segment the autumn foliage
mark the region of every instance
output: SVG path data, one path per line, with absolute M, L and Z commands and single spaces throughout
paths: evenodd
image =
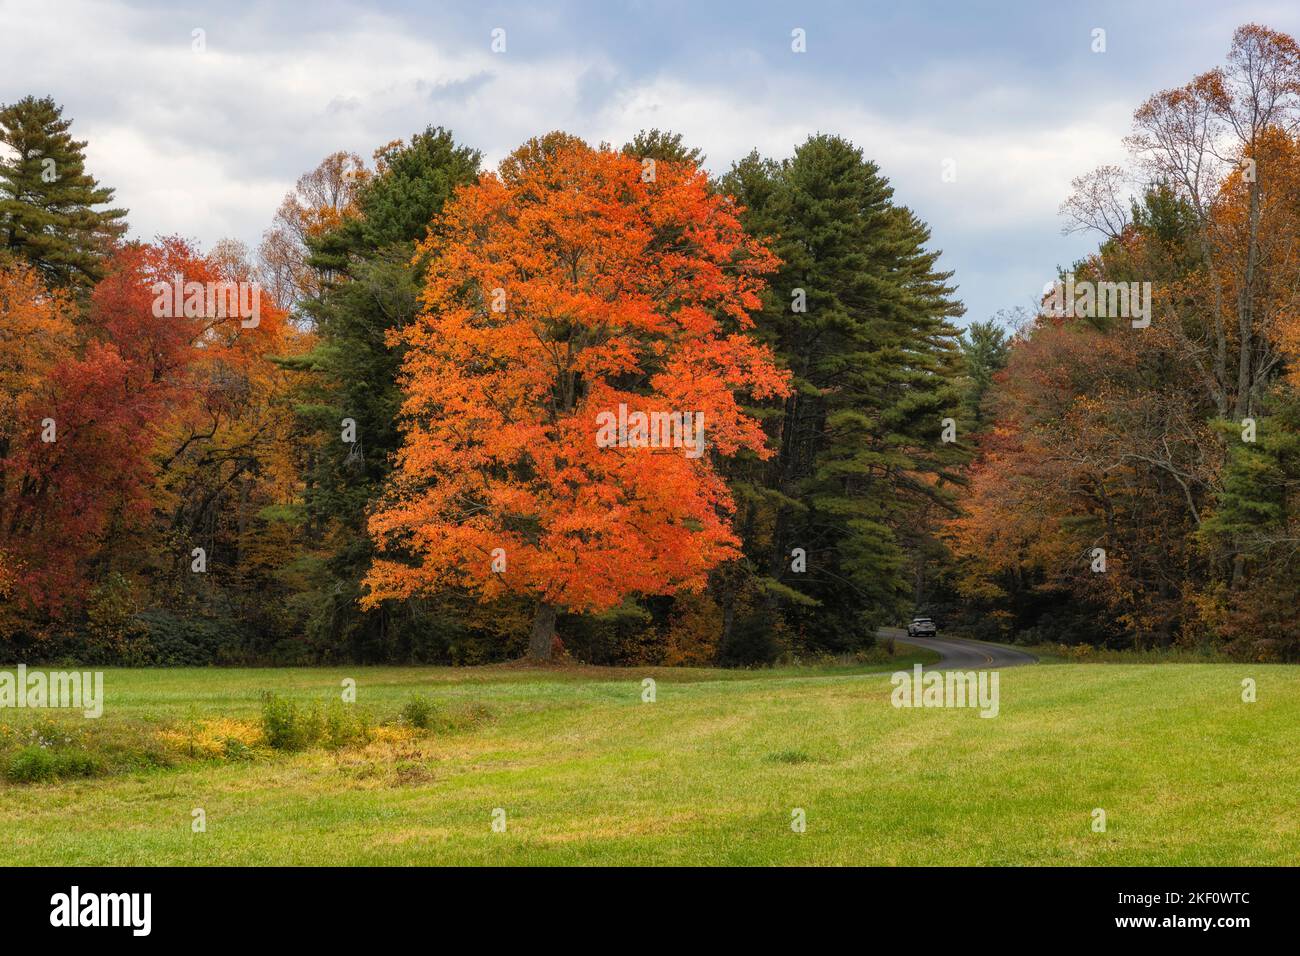
M 1078 283 L 1144 285 L 1149 319 L 1050 310 L 959 327 L 958 278 L 872 158 L 844 137 L 819 132 L 781 159 L 750 153 L 710 180 L 699 152 L 675 133 L 644 129 L 618 150 L 557 132 L 530 140 L 487 173 L 480 153 L 438 126 L 380 146 L 371 159 L 336 151 L 297 181 L 254 254 L 229 239 L 204 251 L 177 237 L 127 243 L 111 191 L 85 172 L 82 147 L 53 101 L 30 98 L 0 113 L 0 142 L 41 142 L 81 171 L 74 182 L 44 182 L 30 156 L 0 155 L 0 322 L 0 638 L 28 660 L 83 656 L 104 663 L 495 662 L 521 653 L 617 664 L 728 665 L 860 655 L 910 612 L 989 638 L 1215 651 L 1255 660 L 1300 660 L 1295 569 L 1300 545 L 1300 47 L 1288 35 L 1250 24 L 1235 31 L 1225 64 L 1151 96 L 1135 110 L 1129 161 L 1082 174 L 1062 208 L 1071 228 L 1100 234 L 1095 250 L 1067 269 Z M 232 284 L 256 318 L 214 305 Z
M 455 197 L 422 250 L 431 256 L 422 317 L 397 337 L 408 349 L 402 375 L 406 437 L 387 498 L 369 525 L 388 557 L 374 565 L 367 603 L 455 586 L 489 597 L 508 592 L 535 597 L 543 625 L 533 653 L 548 655 L 547 609 L 600 610 L 631 596 L 701 589 L 711 568 L 736 554 L 737 539 L 728 524 L 732 497 L 714 468 L 717 455 L 769 454 L 759 424 L 742 411 L 738 395 L 781 395 L 787 386 L 770 353 L 746 333 L 774 258 L 762 243 L 745 234 L 729 199 L 711 192 L 704 174 L 689 163 L 660 162 L 652 171 L 632 157 L 557 134 L 531 142 Z M 598 447 L 597 416 L 621 405 L 643 411 L 703 413 L 709 454 L 693 459 L 676 448 Z
M 131 245 L 116 252 L 82 316 L 62 293 L 47 291 L 32 270 L 20 264 L 0 272 L 0 385 L 5 393 L 5 415 L 0 420 L 0 513 L 12 613 L 31 619 L 53 618 L 80 606 L 88 594 L 92 564 L 113 566 L 112 548 L 122 548 L 167 502 L 166 492 L 184 435 L 229 407 L 232 388 L 246 388 L 249 373 L 266 351 L 283 346 L 283 315 L 266 302 L 257 328 L 244 328 L 238 315 L 157 315 L 155 286 L 178 277 L 201 284 L 238 280 L 182 241 L 170 239 L 151 246 Z
M 1295 283 L 1300 202 L 1300 47 L 1286 35 L 1252 24 L 1236 30 L 1225 65 L 1151 97 L 1135 111 L 1131 170 L 1107 166 L 1081 178 L 1063 210 L 1077 226 L 1101 233 L 1101 247 L 1072 269 L 1082 281 L 1147 282 L 1154 290 L 1150 325 L 1139 329 L 1112 316 L 1067 320 L 1043 314 L 1021 332 L 989 400 L 995 423 L 985 434 L 961 517 L 948 524 L 962 594 L 988 609 L 1001 632 L 1140 646 L 1226 647 L 1236 656 L 1275 661 L 1300 658 L 1300 632 L 1294 615 L 1296 546 L 1300 523 L 1300 398 L 1295 389 L 1300 361 L 1300 294 Z

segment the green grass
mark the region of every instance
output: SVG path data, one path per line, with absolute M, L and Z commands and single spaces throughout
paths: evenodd
M 982 720 L 974 710 L 894 709 L 887 676 L 846 667 L 749 671 L 573 668 L 554 672 L 509 667 L 107 671 L 104 734 L 113 739 L 203 716 L 257 719 L 263 690 L 307 703 L 336 697 L 343 677 L 356 678 L 359 704 L 390 720 L 418 693 L 450 711 L 473 709 L 483 719 L 444 727 L 406 742 L 139 769 L 52 783 L 0 783 L 0 864 L 1300 864 L 1300 767 L 1294 743 L 1300 720 L 1300 669 L 1274 665 L 1057 665 L 1002 670 L 1000 716 Z M 1240 701 L 1243 677 L 1258 681 L 1258 703 Z M 192 809 L 206 811 L 207 833 L 191 833 Z M 657 701 L 643 704 L 641 680 L 657 680 Z M 1107 811 L 1107 832 L 1092 832 L 1092 810 Z M 806 833 L 790 829 L 795 807 L 806 812 Z M 507 832 L 492 832 L 495 808 L 506 810 Z M 5 711 L 0 720 L 13 726 L 33 712 Z

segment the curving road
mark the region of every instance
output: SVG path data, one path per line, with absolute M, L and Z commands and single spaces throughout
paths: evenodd
M 1037 663 L 1037 658 L 1027 652 L 1004 645 L 964 639 L 935 637 L 931 638 L 909 637 L 904 628 L 881 628 L 880 633 L 884 636 L 938 652 L 942 657 L 936 664 L 926 665 L 925 669 L 948 670 L 952 669 L 973 670 L 1011 667 Z

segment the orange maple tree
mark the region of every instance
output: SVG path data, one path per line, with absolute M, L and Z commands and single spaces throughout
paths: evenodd
M 486 600 L 514 593 L 537 601 L 528 655 L 549 658 L 557 610 L 588 611 L 611 608 L 630 596 L 701 589 L 711 568 L 737 554 L 737 540 L 728 523 L 733 504 L 715 460 L 745 449 L 763 458 L 770 455 L 760 423 L 743 412 L 739 397 L 785 395 L 788 381 L 768 350 L 746 334 L 769 272 L 778 264 L 765 244 L 745 234 L 732 199 L 711 191 L 705 174 L 690 164 L 645 162 L 556 132 L 525 144 L 492 172 L 458 193 L 419 251 L 431 260 L 421 317 L 392 341 L 405 347 L 403 424 L 405 437 L 388 490 L 368 526 L 384 556 L 373 564 L 363 607 L 460 586 Z M 615 414 L 621 404 L 634 412 L 703 415 L 707 452 L 694 457 L 684 448 L 650 447 L 635 437 L 612 448 L 597 440 L 602 413 Z

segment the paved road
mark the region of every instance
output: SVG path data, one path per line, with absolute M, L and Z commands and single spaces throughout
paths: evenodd
M 927 665 L 926 669 L 946 670 L 950 669 L 973 670 L 1009 667 L 1037 663 L 1037 658 L 1026 652 L 1004 645 L 954 638 L 937 637 L 933 638 L 909 637 L 904 628 L 882 628 L 880 634 L 937 652 L 942 656 L 937 664 Z

